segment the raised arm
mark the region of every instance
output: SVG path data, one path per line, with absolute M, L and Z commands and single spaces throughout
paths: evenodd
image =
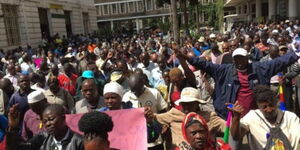
M 224 65 L 214 64 L 205 60 L 204 58 L 195 57 L 191 58 L 186 55 L 182 54 L 177 48 L 176 46 L 173 46 L 173 49 L 178 59 L 182 61 L 184 60 L 189 62 L 192 65 L 198 69 L 199 69 L 203 70 L 209 74 L 215 79 L 216 79 L 218 73 L 221 73 L 225 71 L 227 65 Z
M 228 106 L 228 110 L 232 112 L 232 122 L 230 132 L 231 130 L 231 134 L 234 140 L 240 140 L 248 131 L 243 125 L 242 127 L 240 123 L 241 115 L 242 114 L 244 110 L 241 105 L 240 106 L 238 102 L 236 102 L 233 107 L 234 108 L 229 108 Z
M 290 52 L 280 57 L 274 59 L 270 61 L 264 62 L 258 62 L 256 63 L 258 67 L 258 71 L 259 71 L 263 74 L 268 75 L 270 78 L 275 75 L 279 72 L 283 71 L 283 69 L 284 69 L 291 65 L 295 63 L 298 59 L 299 58 L 295 52 Z

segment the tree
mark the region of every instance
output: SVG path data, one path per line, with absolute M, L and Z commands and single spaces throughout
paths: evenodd
M 176 43 L 177 42 L 178 44 L 179 40 L 179 28 L 177 14 L 177 4 L 176 0 L 171 0 L 171 8 L 172 20 L 173 36 L 173 37 Z

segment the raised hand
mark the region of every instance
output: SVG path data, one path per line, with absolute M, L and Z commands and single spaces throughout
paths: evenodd
M 145 107 L 144 109 L 145 117 L 147 121 L 148 122 L 152 122 L 153 118 L 154 118 L 154 114 L 151 109 L 150 107 Z
M 236 102 L 233 106 L 233 108 L 227 107 L 231 104 L 229 103 L 224 104 L 226 105 L 228 110 L 232 112 L 234 118 L 235 117 L 239 117 L 243 114 L 244 110 L 244 108 L 240 105 L 238 101 L 236 101 Z
M 19 124 L 20 118 L 20 113 L 18 109 L 17 110 L 18 104 L 16 104 L 12 106 L 9 110 L 8 116 L 9 122 L 9 130 L 12 130 L 17 128 Z

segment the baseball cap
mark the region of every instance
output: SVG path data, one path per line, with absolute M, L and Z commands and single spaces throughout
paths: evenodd
M 43 92 L 38 90 L 36 91 L 31 92 L 27 97 L 28 99 L 28 104 L 31 104 L 39 102 L 45 99 L 45 96 Z
M 247 56 L 248 54 L 247 50 L 246 50 L 243 48 L 238 48 L 235 50 L 234 51 L 232 55 L 232 57 L 239 56 L 237 55 L 242 56 Z
M 200 96 L 200 92 L 196 89 L 191 87 L 187 87 L 183 89 L 181 93 L 180 98 L 179 100 L 175 101 L 175 104 L 178 105 L 181 103 L 188 102 L 192 102 L 196 101 L 202 104 L 204 104 L 208 102 L 206 101 L 201 99 Z
M 82 73 L 82 77 L 89 79 L 93 79 L 94 77 L 94 72 L 90 70 L 87 70 Z

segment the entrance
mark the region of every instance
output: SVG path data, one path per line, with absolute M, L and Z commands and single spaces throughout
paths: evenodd
M 71 19 L 70 15 L 71 17 L 71 12 L 69 11 L 64 11 L 65 18 L 66 28 L 67 33 L 67 37 L 70 37 L 72 34 L 72 28 Z
M 49 38 L 50 36 L 49 26 L 48 17 L 48 13 L 47 9 L 43 8 L 38 8 L 39 17 L 40 23 L 41 32 L 42 36 L 45 36 L 43 37 Z

